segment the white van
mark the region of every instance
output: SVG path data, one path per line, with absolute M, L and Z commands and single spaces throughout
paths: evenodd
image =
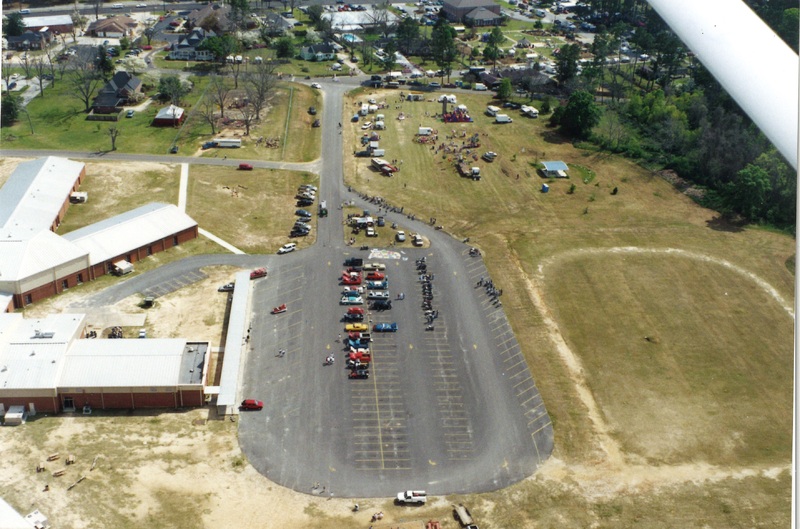
M 123 8 L 123 4 L 119 3 L 118 3 L 111 5 L 112 9 L 121 9 Z
M 502 110 L 498 107 L 494 106 L 489 105 L 491 106 L 487 106 L 486 110 L 486 114 L 493 117 L 498 115 L 497 114 Z
M 366 116 L 368 114 L 369 110 L 369 105 L 365 103 L 362 103 L 360 111 L 360 115 L 362 116 Z
M 473 86 L 473 90 L 478 91 L 486 91 L 488 90 L 485 84 L 481 83 L 477 83 Z
M 505 114 L 497 114 L 495 117 L 495 122 L 498 123 L 512 123 L 513 121 L 514 120 L 507 115 Z

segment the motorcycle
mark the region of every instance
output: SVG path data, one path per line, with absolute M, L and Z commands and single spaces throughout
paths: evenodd
M 333 355 L 330 355 L 326 357 L 326 358 L 323 365 L 328 366 L 333 365 L 335 361 L 335 359 Z

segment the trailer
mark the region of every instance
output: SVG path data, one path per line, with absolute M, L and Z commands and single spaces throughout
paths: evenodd
M 212 141 L 218 148 L 240 148 L 242 145 L 242 140 L 237 138 L 220 138 Z
M 471 167 L 464 163 L 458 163 L 456 166 L 459 173 L 461 177 L 470 178 L 476 181 L 481 179 L 480 168 L 478 167 Z

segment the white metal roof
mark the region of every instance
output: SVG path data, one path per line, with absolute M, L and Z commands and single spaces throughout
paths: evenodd
M 17 237 L 12 231 L 0 230 L 0 284 L 17 281 L 27 278 L 75 260 L 85 260 L 88 267 L 87 251 L 48 230 L 43 230 L 26 237 Z
M 63 25 L 74 25 L 70 15 L 50 15 L 48 16 L 38 16 L 24 17 L 23 21 L 26 27 L 56 26 Z
M 2 498 L 0 498 L 0 526 L 4 529 L 31 529 L 32 526 L 27 522 L 25 518 L 12 507 Z
M 40 319 L 23 319 L 17 314 L 0 314 L 0 390 L 13 389 L 55 389 L 65 354 L 71 344 L 82 331 L 84 324 L 85 314 L 52 314 Z
M 109 340 L 85 339 L 76 341 L 66 354 L 64 365 L 58 384 L 58 388 L 129 387 L 172 387 L 180 385 L 181 365 L 186 346 L 187 339 L 121 339 Z
M 71 192 L 75 183 L 86 164 L 64 158 L 49 156 L 20 163 L 0 190 L 0 204 L 4 204 L 0 211 L 0 226 L 16 230 L 26 230 L 32 234 L 44 229 L 49 229 L 53 221 Z
M 195 221 L 173 204 L 151 203 L 69 233 L 62 237 L 88 252 L 93 265 L 121 255 L 133 249 L 141 247 L 170 236 L 181 231 L 197 225 Z
M 155 119 L 168 119 L 172 120 L 176 119 L 180 119 L 184 112 L 183 108 L 173 105 L 169 105 L 169 106 L 162 108 L 156 115 Z

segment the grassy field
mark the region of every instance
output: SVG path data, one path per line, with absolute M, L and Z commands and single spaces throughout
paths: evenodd
M 38 97 L 29 103 L 28 107 L 35 133 L 31 134 L 27 119 L 22 119 L 12 126 L 2 128 L 2 141 L 7 148 L 28 149 L 54 149 L 88 151 L 111 151 L 111 144 L 107 131 L 113 122 L 87 121 L 82 102 L 70 95 L 71 90 L 67 82 L 57 82 L 55 86 L 45 90 L 45 97 Z M 153 154 L 166 154 L 174 141 L 180 146 L 195 143 L 197 134 L 195 124 L 200 121 L 191 116 L 191 109 L 203 92 L 207 83 L 206 78 L 193 78 L 194 88 L 183 105 L 190 115 L 182 129 L 167 127 L 153 127 L 149 125 L 157 113 L 164 105 L 153 101 L 144 111 L 137 112 L 133 118 L 121 118 L 116 124 L 120 132 L 116 146 L 118 151 Z
M 289 233 L 295 221 L 295 195 L 299 185 L 308 183 L 318 185 L 318 177 L 312 174 L 268 169 L 255 169 L 251 171 L 239 171 L 233 168 L 224 167 L 194 166 L 190 170 L 186 212 L 203 227 L 247 253 L 274 253 L 280 246 L 289 241 Z M 300 250 L 314 242 L 316 232 L 314 228 L 309 236 L 295 239 Z M 316 213 L 316 205 L 308 210 Z
M 312 128 L 312 122 L 322 114 L 322 97 L 318 90 L 296 83 L 281 83 L 275 93 L 269 108 L 264 113 L 261 121 L 251 128 L 250 137 L 242 137 L 242 148 L 235 150 L 236 159 L 252 159 L 295 162 L 309 162 L 319 157 L 321 138 L 321 128 Z M 207 125 L 205 129 L 208 134 L 198 137 L 197 150 L 206 141 L 221 136 L 227 136 L 233 130 L 244 133 L 243 126 L 226 129 L 227 133 L 210 134 L 210 129 Z M 256 145 L 256 138 L 278 138 L 277 148 L 272 148 Z M 226 149 L 213 149 L 206 151 L 200 151 L 204 157 L 222 157 L 230 152 Z M 312 105 L 318 109 L 317 116 L 309 115 L 308 110 Z
M 69 96 L 68 83 L 58 82 L 55 87 L 45 90 L 45 98 L 35 98 L 28 106 L 35 134 L 31 134 L 28 122 L 24 118 L 11 127 L 3 127 L 2 132 L 3 145 L 9 148 L 55 149 L 89 151 L 110 151 L 111 145 L 107 131 L 113 122 L 86 121 L 81 101 Z M 279 85 L 271 106 L 262 115 L 262 121 L 251 130 L 251 137 L 281 137 L 281 146 L 276 149 L 262 148 L 245 141 L 243 149 L 237 152 L 244 158 L 301 162 L 316 159 L 319 155 L 320 131 L 311 127 L 311 117 L 306 112 L 309 106 L 319 106 L 321 99 L 317 91 L 303 85 L 284 83 Z M 152 119 L 164 105 L 154 101 L 146 109 L 136 112 L 133 118 L 122 118 L 116 124 L 120 131 L 116 146 L 119 152 L 154 154 L 166 154 L 174 142 L 182 153 L 200 152 L 202 143 L 224 133 L 212 135 L 209 127 L 202 117 L 191 112 L 203 94 L 208 81 L 205 77 L 193 78 L 195 86 L 183 105 L 189 115 L 182 128 L 151 127 Z M 234 123 L 230 130 L 244 130 L 244 126 L 238 126 Z M 212 151 L 207 156 L 219 155 Z
M 656 467 L 694 463 L 727 466 L 784 464 L 790 460 L 792 323 L 782 308 L 751 279 L 710 261 L 655 255 L 614 257 L 605 255 L 609 248 L 678 249 L 712 260 L 727 261 L 771 285 L 791 304 L 794 278 L 784 264 L 794 253 L 793 239 L 763 229 L 731 227 L 714 212 L 699 207 L 660 178 L 621 158 L 579 150 L 546 125 L 546 119 L 532 120 L 508 110 L 515 122 L 501 126 L 482 113 L 490 98 L 480 94 L 459 94 L 459 103 L 467 104 L 475 123 L 447 125 L 432 117 L 442 109 L 438 102 L 399 103 L 395 91 L 358 90 L 345 111 L 347 151 L 351 153 L 363 131 L 348 119 L 354 103 L 373 97 L 388 104 L 384 112 L 388 130 L 380 132 L 387 159 L 399 160 L 401 171 L 392 179 L 380 176 L 368 167 L 368 159 L 345 158 L 346 182 L 361 192 L 380 196 L 425 220 L 432 216 L 457 238 L 467 237 L 484 251 L 494 282 L 504 290 L 504 306 L 555 424 L 555 458 L 577 464 L 604 460 L 604 447 L 590 417 L 587 398 L 552 337 L 560 330 L 568 347 L 583 364 L 589 399 L 595 399 L 613 442 L 619 445 L 626 461 L 643 461 Z M 419 126 L 437 128 L 440 140 L 459 150 L 465 135 L 479 134 L 480 146 L 464 156 L 483 171 L 479 183 L 459 177 L 452 165 L 456 155 L 412 142 Z M 534 166 L 543 160 L 561 160 L 581 167 L 566 180 L 543 179 Z M 755 502 L 773 484 L 754 479 L 750 498 Z M 536 307 L 535 296 L 544 300 L 558 326 L 554 328 Z M 471 158 L 489 150 L 500 153 L 493 164 Z M 596 252 L 572 261 L 558 256 L 583 249 Z M 639 496 L 639 500 L 663 508 L 660 494 Z M 785 491 L 777 519 L 788 520 L 788 497 Z M 540 192 L 543 182 L 551 185 L 548 193 Z M 743 486 L 731 483 L 741 495 Z M 661 527 L 654 518 L 650 526 Z
M 321 62 L 307 61 L 295 58 L 277 66 L 276 71 L 285 75 L 321 77 L 344 76 L 349 75 L 350 69 L 346 64 L 342 66 L 341 70 L 335 71 L 330 68 L 337 61 L 325 61 Z M 217 70 L 218 68 L 215 64 L 208 61 L 183 61 L 167 59 L 168 52 L 158 52 L 152 56 L 153 62 L 157 68 L 172 69 L 186 71 L 204 72 Z M 274 58 L 274 50 L 263 48 L 243 51 L 241 55 L 251 61 L 256 57 L 261 57 L 266 60 Z M 219 68 L 220 72 L 225 72 L 224 68 Z M 246 71 L 246 67 L 242 67 L 242 72 Z

